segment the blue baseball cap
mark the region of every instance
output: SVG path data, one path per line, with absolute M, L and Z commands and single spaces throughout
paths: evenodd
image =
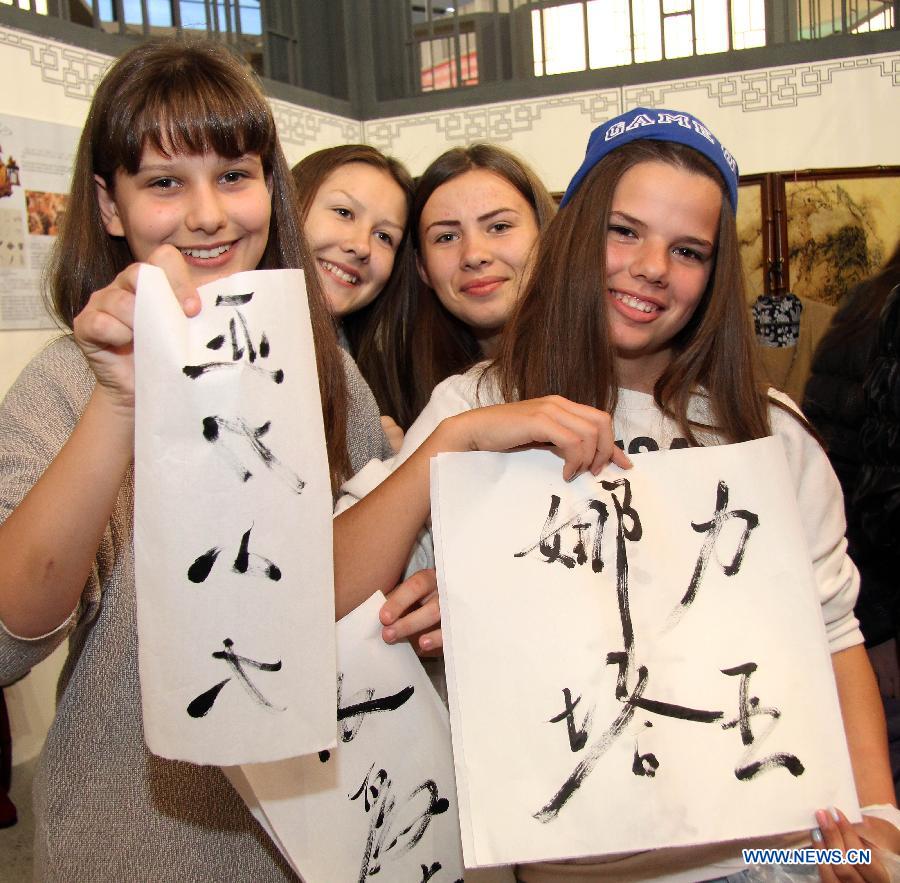
M 674 142 L 693 148 L 710 160 L 721 174 L 725 182 L 732 207 L 736 214 L 738 197 L 738 166 L 733 156 L 715 137 L 701 121 L 689 113 L 673 110 L 637 107 L 598 126 L 590 135 L 584 161 L 572 179 L 560 203 L 563 207 L 569 202 L 591 169 L 610 152 L 623 145 L 636 140 L 647 139 Z

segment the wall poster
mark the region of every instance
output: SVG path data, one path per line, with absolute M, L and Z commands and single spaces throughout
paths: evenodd
M 0 330 L 40 329 L 56 327 L 46 310 L 41 297 L 43 271 L 66 208 L 72 169 L 80 128 L 0 114 L 0 265 L 3 281 L 0 291 Z

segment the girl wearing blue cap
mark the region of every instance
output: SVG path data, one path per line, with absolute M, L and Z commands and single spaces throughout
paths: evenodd
M 761 385 L 755 371 L 735 223 L 738 175 L 734 158 L 696 117 L 678 111 L 638 108 L 605 123 L 592 133 L 585 158 L 564 196 L 561 209 L 543 235 L 530 279 L 493 362 L 442 382 L 408 434 L 399 458 L 409 499 L 423 499 L 416 512 L 424 523 L 428 494 L 408 478 L 460 426 L 455 421 L 479 414 L 478 406 L 560 395 L 611 416 L 615 438 L 627 453 L 687 446 L 739 442 L 774 434 L 782 438 L 805 522 L 859 797 L 867 819 L 856 831 L 837 810 L 818 811 L 812 838 L 816 846 L 852 848 L 868 842 L 897 851 L 900 841 L 880 701 L 853 612 L 859 577 L 845 552 L 843 507 L 838 485 L 824 453 L 789 399 Z M 531 865 L 517 869 L 522 881 L 654 879 L 706 880 L 742 867 L 732 843 L 701 850 L 661 850 L 610 863 Z M 419 649 L 440 647 L 438 599 L 418 604 L 428 587 L 422 580 L 400 586 L 382 610 L 386 641 L 415 635 Z M 821 879 L 887 880 L 886 871 L 878 858 L 868 867 L 819 868 Z M 370 498 L 343 516 L 364 520 L 367 506 L 388 506 L 397 472 Z

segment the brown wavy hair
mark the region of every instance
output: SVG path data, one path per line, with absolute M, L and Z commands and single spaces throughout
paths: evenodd
M 144 148 L 149 145 L 164 155 L 215 153 L 230 159 L 249 153 L 258 154 L 272 190 L 272 211 L 267 244 L 258 269 L 311 267 L 299 232 L 291 177 L 279 143 L 272 112 L 251 69 L 220 44 L 210 41 L 187 43 L 161 39 L 140 44 L 123 55 L 109 69 L 96 90 L 78 146 L 69 203 L 48 267 L 49 304 L 58 321 L 69 330 L 92 294 L 107 285 L 134 260 L 125 238 L 110 236 L 104 228 L 97 199 L 95 175 L 100 176 L 113 195 L 118 171 L 133 176 L 139 169 Z M 332 480 L 334 488 L 351 472 L 346 443 L 347 388 L 341 355 L 315 271 L 305 274 Z
M 408 379 L 402 354 L 408 332 L 410 296 L 416 276 L 408 223 L 397 249 L 391 274 L 379 295 L 364 307 L 342 318 L 341 326 L 349 343 L 350 351 L 376 398 L 381 412 L 398 420 L 397 415 L 402 408 Z M 370 145 L 352 144 L 318 150 L 293 166 L 292 173 L 297 193 L 302 230 L 318 190 L 329 175 L 340 166 L 354 162 L 365 163 L 388 174 L 401 188 L 406 199 L 407 219 L 411 212 L 414 184 L 410 173 L 399 160 L 385 155 Z
M 722 178 L 709 160 L 690 148 L 670 142 L 640 140 L 612 151 L 593 168 L 573 198 L 557 215 L 543 234 L 527 288 L 503 337 L 497 359 L 491 368 L 506 401 L 555 394 L 614 413 L 617 400 L 618 382 L 614 347 L 608 329 L 606 298 L 601 293 L 607 290 L 605 244 L 613 195 L 622 175 L 640 162 L 662 162 L 711 179 L 718 185 L 722 196 L 715 262 L 707 287 L 691 319 L 673 340 L 673 359 L 655 383 L 653 394 L 658 407 L 673 420 L 691 444 L 700 445 L 696 432 L 713 432 L 728 443 L 760 438 L 770 433 L 766 391 L 758 376 L 733 210 Z M 687 417 L 691 398 L 700 391 L 706 395 L 713 425 L 698 424 Z
M 408 341 L 408 373 L 410 380 L 400 425 L 407 428 L 427 403 L 435 386 L 447 377 L 463 372 L 484 357 L 478 340 L 469 327 L 445 308 L 430 287 L 419 277 Z M 489 143 L 475 143 L 467 147 L 451 148 L 432 162 L 418 181 L 410 225 L 417 253 L 422 254 L 418 228 L 424 208 L 432 194 L 443 184 L 471 170 L 482 169 L 498 174 L 518 191 L 534 211 L 539 231 L 543 231 L 556 213 L 556 203 L 534 171 L 522 160 L 500 147 Z

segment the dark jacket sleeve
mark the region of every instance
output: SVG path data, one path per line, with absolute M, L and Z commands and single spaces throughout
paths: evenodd
M 862 571 L 871 570 L 879 590 L 877 594 L 864 591 L 860 600 L 865 606 L 860 615 L 868 645 L 875 644 L 895 636 L 900 625 L 900 285 L 890 293 L 881 315 L 876 350 L 864 383 L 866 410 L 860 433 L 861 464 L 858 483 L 847 500 L 848 520 L 853 526 L 854 538 L 864 557 Z

